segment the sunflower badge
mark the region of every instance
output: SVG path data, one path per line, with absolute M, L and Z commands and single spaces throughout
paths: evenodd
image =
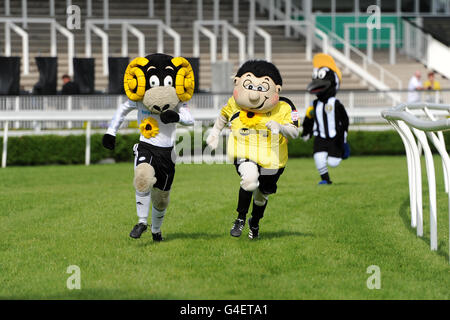
M 249 128 L 251 127 L 255 127 L 259 124 L 261 120 L 261 116 L 260 114 L 249 111 L 242 110 L 239 115 L 239 118 L 243 125 L 244 125 Z
M 157 121 L 154 118 L 150 117 L 145 119 L 144 119 L 139 126 L 140 131 L 143 136 L 148 139 L 154 137 L 159 133 L 159 129 Z

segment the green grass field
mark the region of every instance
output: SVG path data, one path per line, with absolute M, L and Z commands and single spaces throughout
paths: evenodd
M 272 196 L 261 224 L 261 238 L 253 242 L 247 238 L 247 225 L 241 238 L 231 238 L 229 233 L 235 214 L 239 178 L 232 165 L 178 165 L 169 207 L 163 227 L 164 243 L 154 244 L 148 231 L 138 241 L 128 237 L 129 232 L 137 220 L 132 182 L 132 163 L 108 165 L 78 166 L 13 167 L 0 169 L 0 298 L 7 299 L 450 299 L 450 269 L 448 253 L 448 199 L 444 191 L 439 157 L 435 161 L 438 172 L 438 228 L 439 250 L 433 253 L 429 248 L 429 227 L 428 194 L 424 193 L 425 238 L 417 238 L 410 224 L 406 161 L 404 157 L 354 157 L 342 163 L 340 167 L 330 171 L 334 185 L 317 187 L 318 176 L 312 159 L 291 159 L 279 182 L 277 194 Z M 68 265 L 78 265 L 81 270 L 81 290 L 67 290 Z M 366 271 L 370 265 L 378 265 L 381 271 L 381 290 L 369 290 L 365 284 L 370 275 Z

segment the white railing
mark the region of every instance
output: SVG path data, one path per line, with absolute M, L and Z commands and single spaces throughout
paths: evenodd
M 433 157 L 428 141 L 430 140 L 440 155 L 442 160 L 445 190 L 448 194 L 449 189 L 450 175 L 450 159 L 446 149 L 445 143 L 442 131 L 446 130 L 450 130 L 450 120 L 448 116 L 450 112 L 450 105 L 436 104 L 427 104 L 420 103 L 401 105 L 396 107 L 382 112 L 382 116 L 397 130 L 404 144 L 406 152 L 409 182 L 411 218 L 411 226 L 416 228 L 417 236 L 422 237 L 423 233 L 422 177 L 420 157 L 423 149 L 425 157 L 425 161 L 428 183 L 429 202 L 430 212 L 430 246 L 431 250 L 438 250 L 437 222 L 436 187 L 435 171 Z M 449 229 L 450 227 L 450 194 L 449 196 Z
M 311 24 L 307 21 L 291 20 L 279 21 L 281 20 L 250 20 L 248 26 L 248 51 L 249 57 L 253 57 L 255 50 L 254 51 L 255 43 L 254 38 L 256 32 L 263 37 L 265 41 L 265 60 L 271 61 L 272 54 L 271 39 L 270 34 L 266 32 L 258 26 L 281 26 L 296 27 L 301 29 L 306 36 L 306 47 L 305 52 L 307 61 L 312 59 L 312 32 L 313 32 Z
M 373 86 L 378 90 L 388 91 L 393 88 L 387 84 L 388 79 L 394 84 L 393 89 L 402 90 L 402 81 L 396 76 L 390 72 L 385 68 L 371 59 L 357 48 L 353 46 L 349 42 L 329 30 L 325 33 L 328 38 L 328 43 L 340 44 L 344 49 L 344 53 L 342 53 L 334 46 L 330 46 L 333 48 L 329 53 L 345 66 L 345 70 L 354 72 L 364 80 Z M 375 69 L 374 75 L 368 68 L 371 67 Z M 356 62 L 358 58 L 362 65 L 362 67 Z M 400 100 L 397 100 L 395 104 L 399 104 Z M 352 58 L 351 54 L 355 54 Z
M 402 83 L 400 79 L 383 67 L 372 60 L 371 62 L 366 55 L 344 40 L 328 29 L 326 33 L 327 40 L 325 41 L 323 36 L 318 38 L 317 25 L 315 16 L 311 15 L 310 21 L 315 23 L 314 32 L 313 43 L 321 48 L 326 42 L 328 45 L 327 51 L 331 55 L 349 70 L 357 74 L 362 79 L 378 90 L 388 91 L 393 88 L 398 89 L 402 89 Z M 301 12 L 293 3 L 285 4 L 285 10 L 289 10 L 290 6 L 290 11 L 283 12 L 269 1 L 265 0 L 258 0 L 258 4 L 269 12 L 269 16 L 273 11 L 273 17 L 278 20 L 287 22 L 288 16 L 292 21 L 292 16 Z M 353 60 L 340 53 L 332 44 L 340 43 L 344 46 L 347 45 L 351 52 L 361 58 L 362 68 Z M 292 28 L 296 34 L 301 34 L 306 37 L 308 36 L 307 31 L 298 25 L 285 24 L 286 28 Z M 388 77 L 394 85 L 392 88 L 385 83 Z M 401 102 L 395 96 L 391 96 L 394 104 Z M 373 76 L 368 67 L 369 65 L 376 70 Z M 251 18 L 249 23 L 251 23 Z
M 34 24 L 48 24 L 50 28 L 51 39 L 50 44 L 50 52 L 51 56 L 56 57 L 57 55 L 57 38 L 56 33 L 60 32 L 63 36 L 67 38 L 68 44 L 68 72 L 71 76 L 73 73 L 73 59 L 75 51 L 74 44 L 74 34 L 56 22 L 56 20 L 52 18 L 27 18 L 27 23 Z M 19 23 L 24 21 L 24 18 L 11 17 L 5 18 L 0 16 L 0 23 L 5 23 L 5 56 L 11 56 L 12 47 L 11 46 L 11 42 L 10 29 L 12 29 L 22 37 L 22 41 L 23 75 L 29 75 L 29 37 L 28 32 L 17 26 L 15 23 Z
M 18 113 L 31 111 L 46 112 L 62 111 L 67 112 L 75 111 L 80 112 L 102 111 L 115 108 L 127 99 L 125 95 L 105 95 L 81 95 L 67 96 L 63 95 L 43 96 L 28 95 L 14 96 L 0 96 L 0 128 L 2 128 L 2 120 L 4 115 L 8 113 Z M 373 91 L 342 91 L 338 92 L 337 97 L 345 107 L 354 123 L 385 123 L 378 113 L 383 108 L 390 103 L 390 99 L 386 97 L 386 93 Z M 201 117 L 210 115 L 214 118 L 218 110 L 227 103 L 231 93 L 215 94 L 198 93 L 188 103 L 191 109 L 201 111 Z M 57 123 L 17 120 L 14 124 L 14 129 L 28 130 L 51 129 L 71 129 L 70 123 L 62 121 Z M 302 115 L 316 97 L 304 91 L 295 91 L 293 92 L 282 92 L 281 96 L 286 96 L 292 101 Z M 450 91 L 435 91 L 433 92 L 423 92 L 423 101 L 450 103 Z M 407 100 L 407 91 L 397 92 L 403 101 Z M 83 123 L 74 123 L 72 127 L 77 128 L 81 127 Z M 361 112 L 366 111 L 370 113 L 365 115 Z
M 367 28 L 367 23 L 344 23 L 344 34 L 345 46 L 344 50 L 348 58 L 350 58 L 350 51 L 349 44 L 351 43 L 350 34 L 350 28 L 362 28 L 367 30 L 366 48 L 367 52 L 367 56 L 370 63 L 374 62 L 373 61 L 373 32 L 371 28 Z M 389 45 L 389 63 L 394 65 L 396 60 L 396 39 L 395 24 L 391 23 L 382 23 L 379 28 L 387 28 L 390 30 Z
M 426 65 L 428 61 L 427 57 L 427 53 L 428 41 L 431 36 L 428 35 L 409 21 L 404 19 L 402 23 L 403 23 L 403 52 L 407 55 L 417 60 Z
M 22 52 L 23 62 L 22 60 L 23 68 L 23 74 L 28 76 L 29 72 L 29 40 L 28 33 L 17 25 L 10 21 L 5 21 L 5 56 L 11 56 L 11 38 L 10 34 L 12 30 L 18 34 L 22 39 Z
M 157 27 L 157 52 L 164 52 L 164 32 L 168 34 L 174 40 L 174 56 L 180 56 L 181 52 L 181 37 L 176 31 L 169 27 L 160 20 L 154 19 L 108 19 L 108 25 L 118 24 L 122 26 L 122 45 L 126 45 L 122 49 L 122 53 L 128 53 L 128 43 L 127 34 L 124 30 L 129 31 L 135 35 L 138 39 L 139 52 L 145 52 L 145 38 L 142 37 L 143 33 L 133 26 L 138 25 L 149 25 Z M 108 41 L 108 34 L 95 25 L 106 23 L 104 19 L 85 19 L 85 54 L 87 58 L 92 57 L 92 44 L 91 33 L 94 32 L 102 39 L 102 50 L 103 72 L 104 75 L 108 75 L 108 58 L 109 54 Z
M 437 72 L 448 78 L 450 77 L 450 61 L 448 58 L 450 54 L 450 47 L 442 43 L 420 29 L 409 21 L 403 20 L 404 34 L 404 49 L 405 54 L 421 62 L 429 69 Z
M 231 34 L 238 39 L 238 55 L 240 64 L 244 63 L 246 59 L 246 54 L 245 50 L 246 44 L 245 35 L 231 25 L 225 20 L 197 20 L 194 22 L 193 33 L 193 53 L 194 57 L 200 57 L 200 33 L 202 33 L 209 38 L 210 44 L 210 59 L 212 64 L 217 61 L 217 35 L 204 27 L 206 26 L 221 27 L 222 29 L 222 60 L 227 61 L 229 58 L 229 44 L 228 35 Z
M 138 55 L 142 57 L 145 56 L 145 37 L 144 33 L 131 25 L 127 23 L 123 23 L 122 26 L 122 50 L 121 52 L 123 57 L 127 57 L 129 52 L 128 49 L 128 32 L 132 33 L 133 35 L 137 37 L 138 41 Z M 159 44 L 162 41 L 158 41 Z

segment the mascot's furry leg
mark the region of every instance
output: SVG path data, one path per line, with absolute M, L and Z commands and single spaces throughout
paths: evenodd
M 246 161 L 240 164 L 238 168 L 238 171 L 241 177 L 239 196 L 237 212 L 238 212 L 238 219 L 241 219 L 245 221 L 248 210 L 249 209 L 253 193 L 258 187 L 259 183 L 258 179 L 259 177 L 258 167 L 255 163 Z
M 153 188 L 151 192 L 152 206 L 152 221 L 151 230 L 153 234 L 159 233 L 165 214 L 167 208 L 170 200 L 170 191 L 163 191 L 157 188 Z
M 156 182 L 155 171 L 151 165 L 147 163 L 142 163 L 135 167 L 134 185 L 136 192 L 136 202 L 137 214 L 139 218 L 139 222 L 147 225 L 147 221 L 151 199 L 150 191 Z
M 322 181 L 326 181 L 328 185 L 332 183 L 329 176 L 327 164 L 331 167 L 333 168 L 338 166 L 342 160 L 342 158 L 332 157 L 328 157 L 328 153 L 323 151 L 321 152 L 314 153 L 314 160 L 318 171 L 321 177 Z

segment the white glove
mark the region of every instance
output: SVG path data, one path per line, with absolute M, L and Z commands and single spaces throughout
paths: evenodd
M 207 145 L 212 149 L 210 150 L 215 150 L 218 146 L 219 142 L 219 138 L 220 132 L 219 133 L 216 129 L 212 129 L 206 140 Z
M 281 124 L 278 123 L 278 122 L 271 120 L 266 123 L 266 127 L 273 133 L 271 134 L 279 134 L 281 129 Z
M 306 134 L 308 135 L 302 136 L 302 138 L 305 142 L 309 140 L 310 138 L 310 134 Z

